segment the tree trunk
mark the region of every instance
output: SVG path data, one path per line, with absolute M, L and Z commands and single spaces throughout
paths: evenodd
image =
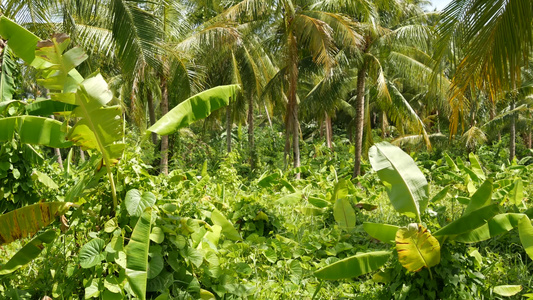
M 512 161 L 515 156 L 515 152 L 516 148 L 515 145 L 516 127 L 516 123 L 514 114 L 512 114 L 511 117 L 510 132 L 510 136 L 509 153 L 510 153 L 509 157 L 509 161 Z M 513 98 L 510 105 L 510 109 L 511 111 L 515 109 L 515 102 Z
M 169 149 L 168 144 L 168 135 L 163 135 L 165 136 L 161 136 L 161 153 L 160 172 L 164 174 L 164 175 L 168 175 L 168 153 Z M 169 109 L 168 96 L 168 91 L 167 80 L 164 75 L 161 75 L 161 110 L 162 116 L 166 115 Z
M 248 98 L 248 138 L 250 154 L 250 166 L 253 171 L 255 168 L 255 157 L 256 159 L 254 136 L 254 127 L 253 106 L 253 96 L 250 94 Z
M 232 149 L 231 148 L 231 131 L 232 127 L 231 114 L 231 110 L 232 100 L 230 97 L 229 102 L 229 104 L 226 109 L 226 135 L 227 149 L 227 153 L 230 153 Z
M 382 133 L 382 139 L 386 139 L 385 138 L 387 135 L 386 129 L 387 127 L 387 117 L 385 111 L 382 111 L 381 125 Z
M 355 134 L 355 154 L 354 169 L 353 176 L 354 178 L 360 175 L 361 157 L 362 153 L 363 139 L 364 119 L 364 115 L 365 99 L 364 100 L 365 87 L 367 63 L 365 60 L 358 73 L 357 82 L 357 94 L 355 106 L 356 111 Z
M 289 74 L 289 91 L 287 115 L 286 130 L 292 134 L 293 162 L 293 167 L 296 168 L 300 167 L 299 133 L 298 110 L 298 105 L 296 96 L 298 76 L 298 57 L 296 37 L 291 32 L 289 35 L 289 66 L 288 70 Z M 299 171 L 296 175 L 296 179 L 300 179 L 300 174 Z
M 149 114 L 149 118 L 150 126 L 154 125 L 156 121 L 155 112 L 153 101 L 153 96 L 151 92 L 149 91 L 147 95 L 148 109 Z M 154 131 L 153 133 L 152 131 L 151 136 L 153 144 L 157 144 L 157 135 Z
M 332 150 L 333 150 L 332 141 L 332 126 L 331 117 L 326 111 L 325 115 L 326 119 L 325 120 L 326 141 L 327 147 Z

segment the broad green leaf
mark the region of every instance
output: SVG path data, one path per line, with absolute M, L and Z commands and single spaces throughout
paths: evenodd
M 29 242 L 21 249 L 4 265 L 0 265 L 0 275 L 3 275 L 11 273 L 30 262 L 38 256 L 44 248 L 43 245 L 44 243 L 48 244 L 54 241 L 56 237 L 56 233 L 54 229 L 50 229 L 39 235 L 34 238 Z
M 55 218 L 65 213 L 74 204 L 67 202 L 44 202 L 23 207 L 2 215 L 0 215 L 0 245 L 13 242 L 12 241 L 30 236 L 36 233 L 41 229 L 53 222 Z
M 156 227 L 154 226 L 150 235 L 150 239 L 156 243 L 159 244 L 163 242 L 164 238 L 164 234 L 163 230 L 159 227 Z
M 454 172 L 459 172 L 459 168 L 457 166 L 451 158 L 447 153 L 443 153 L 443 155 L 445 159 L 447 164 L 451 169 Z
M 16 68 L 15 61 L 9 48 L 9 45 L 5 45 L 3 51 L 1 59 L 0 82 L 0 102 L 11 101 L 13 97 L 14 90 L 13 71 Z
M 57 112 L 68 112 L 73 110 L 77 107 L 74 105 L 65 103 L 58 101 L 56 101 L 49 99 L 42 100 L 36 101 L 30 104 L 26 105 L 26 111 L 29 115 L 48 116 L 53 114 Z
M 101 239 L 97 238 L 90 241 L 81 248 L 79 255 L 80 264 L 82 268 L 90 268 L 98 264 L 105 259 L 105 254 L 103 250 L 105 246 L 105 241 Z
M 373 275 L 372 280 L 375 282 L 381 283 L 385 283 L 386 284 L 391 282 L 392 272 L 390 268 L 388 268 L 383 271 L 377 272 L 377 273 Z
M 64 53 L 70 43 L 70 38 L 64 33 L 52 35 L 51 39 L 39 41 L 36 46 L 35 54 L 36 58 L 40 58 L 43 62 L 37 61 L 33 61 L 31 65 L 37 69 L 41 69 L 41 78 L 36 81 L 47 89 L 55 91 L 63 91 L 63 93 L 69 93 L 74 92 L 79 84 L 83 79 L 79 73 L 74 68 L 88 58 L 82 49 L 75 47 Z
M 84 298 L 86 299 L 90 299 L 94 297 L 98 297 L 100 294 L 100 289 L 99 287 L 101 279 L 99 278 L 92 278 L 85 286 L 85 293 Z
M 383 242 L 388 243 L 394 244 L 395 242 L 397 232 L 400 227 L 392 225 L 375 223 L 369 223 L 365 222 L 363 225 L 364 230 L 372 237 Z
M 471 164 L 471 168 L 472 170 L 480 180 L 484 180 L 487 178 L 486 177 L 483 170 L 478 158 L 475 154 L 471 153 L 469 153 L 469 159 Z
M 492 219 L 496 215 L 499 213 L 499 209 L 498 204 L 493 204 L 479 209 L 474 211 L 455 220 L 449 224 L 439 230 L 432 235 L 437 236 L 442 236 L 446 235 L 450 236 L 463 234 L 473 230 L 482 226 Z
M 148 272 L 148 259 L 150 239 L 149 237 L 152 223 L 152 213 L 151 209 L 147 209 L 140 217 L 132 233 L 130 241 L 125 248 L 126 256 L 126 275 L 132 290 L 136 295 L 139 298 L 143 300 L 146 299 L 146 289 Z
M 168 135 L 181 128 L 188 126 L 194 122 L 208 116 L 214 111 L 229 104 L 229 98 L 233 98 L 239 88 L 238 85 L 227 85 L 225 86 L 219 86 L 205 91 L 195 95 L 185 100 L 170 111 L 147 130 L 147 131 L 156 133 L 160 135 Z
M 222 233 L 229 239 L 235 241 L 242 240 L 241 236 L 231 223 L 230 223 L 222 213 L 216 209 L 211 213 L 211 219 L 215 225 L 219 225 L 222 229 Z
M 216 298 L 212 293 L 206 290 L 202 289 L 200 291 L 200 299 L 203 300 L 215 300 Z
M 156 276 L 160 274 L 164 267 L 164 261 L 163 256 L 159 253 L 149 253 L 149 260 L 147 273 L 147 277 L 148 279 L 152 279 L 156 277 Z
M 501 286 L 496 286 L 493 288 L 493 292 L 498 295 L 502 296 L 507 297 L 513 296 L 517 294 L 521 291 L 522 291 L 522 286 L 520 285 L 499 285 Z
M 15 136 L 16 132 L 21 142 L 27 144 L 41 145 L 56 148 L 64 148 L 72 146 L 71 142 L 66 140 L 66 135 L 62 130 L 62 123 L 52 119 L 34 116 L 18 116 L 14 117 L 0 118 L 0 138 L 0 142 L 11 141 Z
M 492 193 L 493 187 L 492 183 L 492 179 L 487 179 L 478 189 L 472 196 L 468 205 L 465 210 L 463 214 L 465 216 L 474 211 L 483 207 L 487 206 L 491 204 Z
M 518 205 L 522 204 L 522 199 L 524 198 L 523 189 L 523 185 L 522 180 L 519 178 L 514 181 L 514 182 L 513 186 L 509 193 L 509 199 L 510 203 L 511 203 L 518 206 Z
M 283 205 L 293 205 L 297 204 L 301 201 L 302 197 L 302 193 L 300 192 L 296 192 L 284 196 L 277 200 L 276 199 L 276 203 Z
M 19 57 L 23 60 L 28 64 L 32 63 L 35 57 L 35 49 L 37 44 L 40 39 L 32 33 L 16 23 L 1 15 L 0 20 L 0 35 L 3 39 L 7 39 L 10 47 L 15 55 Z
M 280 174 L 276 172 L 269 175 L 265 176 L 266 173 L 261 176 L 258 181 L 257 184 L 261 187 L 265 188 L 278 183 L 279 182 Z
M 398 258 L 401 264 L 409 271 L 416 272 L 420 270 L 424 267 L 429 268 L 439 264 L 440 260 L 440 245 L 437 239 L 430 234 L 427 229 L 420 225 L 414 223 L 405 228 L 400 228 L 396 234 L 396 249 L 398 254 Z
M 118 225 L 115 219 L 109 219 L 104 225 L 104 231 L 108 233 L 112 233 L 117 227 Z
M 498 235 L 509 231 L 514 228 L 518 226 L 519 220 L 527 216 L 523 214 L 513 213 L 508 213 L 506 214 L 499 214 L 495 216 L 485 224 L 480 227 L 456 237 L 453 239 L 460 242 L 469 243 L 473 243 L 482 241 L 487 240 L 493 237 Z
M 320 208 L 324 208 L 328 206 L 329 206 L 329 202 L 323 199 L 311 196 L 307 198 L 308 202 L 314 206 Z
M 285 179 L 283 178 L 282 177 L 279 181 L 289 192 L 294 193 L 296 192 L 296 190 L 292 185 L 292 184 Z
M 434 196 L 431 198 L 430 202 L 435 203 L 433 202 L 437 202 L 445 198 L 446 197 L 448 192 L 450 188 L 451 187 L 447 186 L 439 192 Z
M 533 259 L 533 227 L 529 218 L 525 217 L 519 220 L 518 228 L 520 240 L 528 256 L 532 259 Z
M 382 142 L 372 146 L 369 152 L 369 159 L 373 169 L 377 172 L 379 177 L 386 187 L 391 202 L 396 211 L 409 217 L 419 219 L 420 217 L 420 212 L 425 210 L 428 202 L 429 189 L 426 179 L 411 157 L 401 150 L 401 149 L 386 142 Z
M 349 189 L 348 184 L 346 179 L 342 178 L 341 178 L 335 186 L 334 188 L 334 192 L 333 193 L 330 202 L 335 203 L 337 199 L 345 198 L 350 193 Z
M 130 216 L 141 216 L 147 207 L 151 207 L 155 204 L 156 200 L 155 196 L 150 192 L 141 192 L 136 189 L 132 189 L 127 192 L 125 197 L 124 204 Z
M 323 209 L 322 209 L 314 207 L 303 207 L 299 209 L 299 211 L 306 215 L 311 216 L 317 216 L 322 214 L 326 211 Z
M 198 250 L 194 248 L 190 247 L 186 248 L 188 249 L 182 249 L 180 252 L 181 255 L 195 266 L 199 268 L 202 264 L 204 259 L 202 253 Z
M 351 228 L 355 227 L 356 219 L 355 215 L 355 211 L 348 199 L 344 198 L 338 198 L 335 203 L 333 209 L 334 218 L 341 228 Z
M 320 279 L 333 280 L 356 277 L 377 270 L 387 262 L 392 253 L 389 251 L 377 251 L 368 253 L 358 254 L 338 261 L 319 270 L 314 273 L 316 277 Z
M 51 189 L 58 189 L 58 185 L 47 175 L 37 170 L 33 170 L 31 177 L 32 177 L 32 180 L 41 182 L 42 184 Z

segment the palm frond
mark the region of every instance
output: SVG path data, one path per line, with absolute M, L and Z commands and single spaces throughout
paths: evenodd
M 487 138 L 485 134 L 479 127 L 473 126 L 465 132 L 462 136 L 461 139 L 467 148 L 472 150 L 475 149 L 487 141 Z
M 332 35 L 333 30 L 327 23 L 323 21 L 304 14 L 297 14 L 291 24 L 292 29 L 296 34 L 299 45 L 309 50 L 310 51 L 314 61 L 318 64 L 324 65 L 328 71 L 333 67 L 334 61 L 333 57 L 337 49 L 334 44 Z
M 117 49 L 117 56 L 120 60 L 125 74 L 132 74 L 142 70 L 144 65 L 148 65 L 155 69 L 160 69 L 161 65 L 160 57 L 161 55 L 158 45 L 163 37 L 162 27 L 159 20 L 152 14 L 140 8 L 139 1 L 129 0 L 112 0 L 112 30 Z
M 493 93 L 511 89 L 519 85 L 520 79 L 520 68 L 528 62 L 533 44 L 533 35 L 531 23 L 533 16 L 533 7 L 529 1 L 513 0 L 455 0 L 444 9 L 442 21 L 438 28 L 442 37 L 440 51 L 436 54 L 442 56 L 445 49 L 451 45 L 464 49 L 465 55 L 458 67 L 454 80 L 454 85 L 458 87 L 459 93 L 465 90 L 472 84 L 478 84 L 480 80 L 484 80 Z M 455 44 L 447 44 L 455 37 Z

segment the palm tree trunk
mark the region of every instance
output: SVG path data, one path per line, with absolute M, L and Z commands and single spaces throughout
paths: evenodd
M 332 128 L 331 117 L 326 111 L 325 115 L 326 119 L 325 120 L 326 140 L 327 147 L 332 150 L 333 150 L 332 141 Z
M 254 131 L 254 127 L 253 106 L 253 96 L 250 94 L 248 98 L 248 138 L 250 154 L 250 166 L 253 171 L 255 168 L 255 157 L 256 153 L 255 152 Z
M 160 170 L 164 175 L 168 175 L 168 149 L 169 151 L 168 142 L 168 135 L 163 135 L 165 136 L 161 136 L 161 155 Z M 169 109 L 168 96 L 168 91 L 167 80 L 164 75 L 161 75 L 161 110 L 162 116 L 166 115 Z
M 293 161 L 293 167 L 296 168 L 300 167 L 299 133 L 298 110 L 298 105 L 296 95 L 298 76 L 298 55 L 296 38 L 291 32 L 289 35 L 289 66 L 288 70 L 289 74 L 289 91 L 286 128 L 292 135 Z M 298 172 L 295 177 L 300 180 L 300 173 Z
M 512 161 L 515 156 L 515 152 L 516 148 L 515 144 L 516 132 L 516 123 L 514 114 L 512 114 L 511 117 L 510 132 L 510 136 L 509 153 L 510 153 L 509 157 L 509 161 Z M 511 111 L 515 109 L 515 102 L 513 98 L 510 105 L 510 109 Z
M 149 118 L 150 126 L 154 125 L 156 121 L 154 106 L 153 101 L 153 96 L 151 92 L 148 92 L 147 98 L 148 106 Z M 157 142 L 157 134 L 153 132 L 152 131 L 151 136 L 153 144 L 156 144 Z
M 382 133 L 382 139 L 384 139 L 387 135 L 386 129 L 387 125 L 387 117 L 385 111 L 382 111 L 381 125 Z
M 362 153 L 363 139 L 364 119 L 364 115 L 365 99 L 364 100 L 367 63 L 365 60 L 358 73 L 357 82 L 357 94 L 355 106 L 356 111 L 355 130 L 355 152 L 354 169 L 353 176 L 354 178 L 360 175 L 361 157 Z

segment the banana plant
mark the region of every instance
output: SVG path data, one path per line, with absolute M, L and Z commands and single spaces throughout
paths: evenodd
M 117 207 L 116 190 L 111 169 L 121 156 L 125 145 L 122 141 L 123 137 L 122 113 L 119 105 L 111 106 L 107 105 L 113 100 L 113 95 L 106 82 L 100 74 L 94 74 L 84 79 L 75 68 L 88 58 L 81 48 L 75 47 L 67 51 L 71 39 L 65 34 L 54 34 L 51 39 L 42 41 L 30 32 L 5 17 L 0 17 L 0 36 L 7 39 L 13 53 L 38 70 L 40 78 L 36 81 L 42 86 L 50 91 L 50 99 L 35 102 L 28 107 L 29 112 L 35 114 L 40 112 L 47 114 L 60 112 L 66 117 L 66 121 L 62 123 L 53 119 L 39 116 L 30 115 L 18 116 L 0 119 L 0 124 L 5 130 L 0 135 L 0 141 L 7 141 L 13 139 L 17 134 L 22 143 L 37 144 L 57 148 L 62 148 L 76 145 L 86 149 L 96 150 L 102 157 L 101 165 L 105 166 L 110 183 L 114 207 Z M 70 120 L 75 121 L 72 127 L 67 126 Z
M 171 110 L 147 130 L 148 134 L 152 132 L 161 135 L 168 135 L 173 133 L 178 130 L 187 126 L 198 120 L 208 117 L 212 112 L 229 104 L 229 99 L 233 98 L 241 87 L 235 84 L 231 85 L 218 86 L 199 93 L 185 100 Z
M 486 179 L 469 200 L 462 216 L 433 233 L 423 226 L 421 220 L 421 215 L 427 207 L 429 194 L 427 181 L 411 157 L 399 148 L 386 142 L 375 144 L 369 151 L 369 160 L 385 187 L 392 205 L 397 212 L 417 221 L 404 227 L 386 224 L 364 223 L 363 228 L 372 237 L 385 243 L 393 244 L 398 256 L 399 263 L 409 271 L 416 272 L 427 267 L 431 278 L 432 274 L 430 268 L 440 263 L 440 248 L 447 239 L 465 243 L 480 242 L 518 227 L 521 241 L 528 255 L 533 259 L 533 227 L 527 213 L 515 213 L 499 214 L 500 210 L 498 203 L 492 203 L 493 184 L 491 179 Z M 361 254 L 338 261 L 315 272 L 315 276 L 321 279 L 334 279 L 349 278 L 365 274 L 381 268 L 394 253 L 390 251 L 378 251 Z M 471 156 L 472 171 L 478 179 L 485 178 L 480 164 L 475 156 Z

